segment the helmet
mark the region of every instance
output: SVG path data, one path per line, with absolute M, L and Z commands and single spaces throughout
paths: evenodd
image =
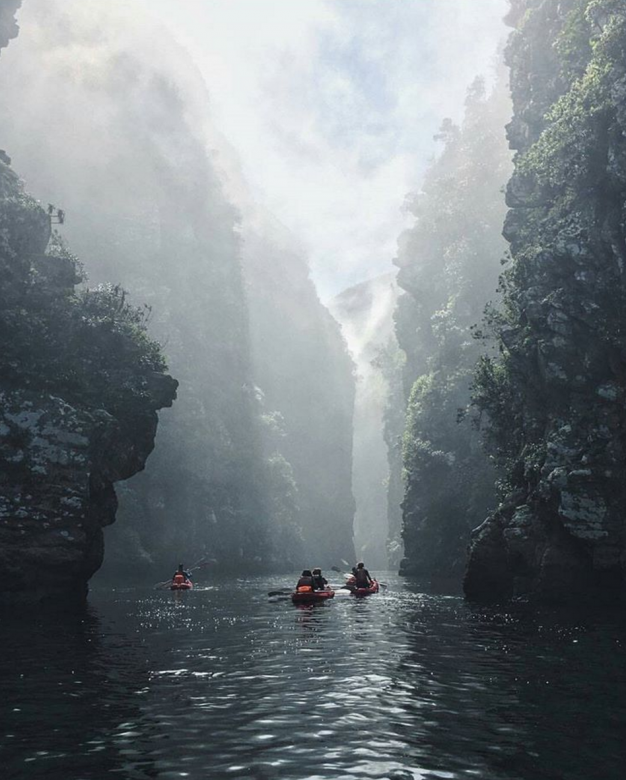
M 312 570 L 314 575 L 321 574 L 321 568 L 316 568 Z
M 308 577 L 312 576 L 311 571 L 308 569 L 303 570 L 301 577 L 302 576 L 308 576 Z

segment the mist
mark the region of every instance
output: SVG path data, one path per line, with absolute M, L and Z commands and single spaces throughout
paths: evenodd
M 391 270 L 397 237 L 412 220 L 406 193 L 417 190 L 442 142 L 433 137 L 443 116 L 462 117 L 468 69 L 494 82 L 502 29 L 503 2 L 487 2 L 480 20 L 458 1 L 430 7 L 417 3 L 278 3 L 190 4 L 183 16 L 169 3 L 93 4 L 30 1 L 20 10 L 20 23 L 29 33 L 5 54 L 0 83 L 7 110 L 1 123 L 3 141 L 31 194 L 67 215 L 60 237 L 82 260 L 88 286 L 122 284 L 134 304 L 147 307 L 150 335 L 159 341 L 180 386 L 176 405 L 161 413 L 156 448 L 143 472 L 118 487 L 120 521 L 107 531 L 106 574 L 131 565 L 136 572 L 158 571 L 173 548 L 180 559 L 201 554 L 218 569 L 296 567 L 303 554 L 328 566 L 358 554 L 382 568 L 402 558 L 398 441 L 403 415 L 396 365 L 402 361 L 393 330 L 397 291 Z M 329 303 L 333 317 L 320 301 L 348 287 Z M 384 429 L 395 418 L 396 432 Z
M 0 749 L 6 777 L 86 778 L 303 780 L 467 778 L 534 780 L 539 777 L 622 779 L 624 768 L 626 536 L 626 5 L 607 0 L 0 0 L 0 562 L 4 660 L 0 665 Z
M 368 559 L 375 568 L 385 568 L 398 565 L 402 556 L 402 547 L 393 518 L 400 506 L 393 506 L 394 496 L 388 506 L 390 463 L 384 433 L 385 412 L 391 391 L 390 378 L 385 371 L 385 362 L 398 351 L 393 325 L 393 313 L 397 304 L 398 290 L 393 273 L 388 273 L 347 289 L 330 302 L 330 311 L 340 324 L 348 348 L 355 362 L 356 391 L 353 424 L 353 468 L 352 475 L 356 509 L 354 526 L 355 544 L 358 559 Z
M 389 259 L 395 255 L 396 238 L 407 223 L 401 208 L 406 194 L 418 188 L 428 163 L 439 147 L 432 141 L 443 118 L 461 119 L 466 87 L 477 74 L 493 80 L 498 48 L 506 36 L 506 0 L 481 0 L 479 14 L 468 0 L 360 2 L 280 1 L 258 3 L 248 0 L 227 3 L 187 1 L 183 15 L 169 2 L 148 3 L 184 45 L 188 47 L 209 88 L 215 121 L 236 149 L 252 193 L 293 232 L 309 260 L 312 276 L 324 302 L 351 285 L 389 271 Z
M 7 66 L 3 92 L 25 106 L 4 127 L 15 162 L 41 200 L 60 203 L 69 216 L 63 235 L 82 258 L 90 283 L 121 282 L 135 300 L 151 307 L 150 330 L 167 351 L 172 372 L 179 378 L 182 403 L 163 415 L 155 455 L 145 473 L 120 488 L 120 516 L 128 519 L 107 533 L 110 567 L 133 565 L 134 570 L 165 565 L 164 552 L 183 558 L 203 553 L 219 568 L 297 566 L 306 541 L 309 553 L 327 566 L 352 555 L 351 434 L 353 387 L 350 364 L 337 326 L 320 304 L 301 253 L 284 249 L 293 240 L 254 204 L 237 169 L 236 155 L 212 125 L 205 87 L 192 62 L 159 25 L 141 24 L 135 13 L 108 8 L 95 18 L 91 7 L 63 2 L 23 14 L 32 36 Z M 88 103 L 91 111 L 74 116 L 79 107 Z M 282 539 L 279 559 L 272 535 Z

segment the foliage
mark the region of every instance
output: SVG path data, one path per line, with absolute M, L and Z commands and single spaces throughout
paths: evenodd
M 7 241 L 0 249 L 0 257 L 5 300 L 0 317 L 0 372 L 6 385 L 37 389 L 60 395 L 71 403 L 104 409 L 115 415 L 128 413 L 141 406 L 149 395 L 148 382 L 149 374 L 165 372 L 166 364 L 159 345 L 148 337 L 146 325 L 146 310 L 133 307 L 128 303 L 125 292 L 118 286 L 104 286 L 91 290 L 75 290 L 74 285 L 83 277 L 78 261 L 56 237 L 46 246 L 49 233 L 48 218 L 36 202 L 21 192 L 16 181 L 13 194 L 0 200 L 0 231 Z
M 555 100 L 545 115 L 543 132 L 519 147 L 512 186 L 518 190 L 522 184 L 529 207 L 514 209 L 507 221 L 514 259 L 503 280 L 504 306 L 499 323 L 492 317 L 492 328 L 497 332 L 502 354 L 498 360 L 481 362 L 476 375 L 474 395 L 476 406 L 489 415 L 490 425 L 487 445 L 512 485 L 514 475 L 538 474 L 529 454 L 540 450 L 552 416 L 568 417 L 571 395 L 582 392 L 582 382 L 595 371 L 606 372 L 607 351 L 624 349 L 624 252 L 619 249 L 624 240 L 619 204 L 624 202 L 625 161 L 624 118 L 620 103 L 626 93 L 626 8 L 613 0 L 572 0 L 561 7 L 546 35 L 552 36 L 566 79 L 547 81 L 540 87 Z M 531 75 L 536 60 L 513 59 L 515 69 Z M 531 51 L 532 41 L 516 45 L 521 52 Z M 585 324 L 578 336 L 578 322 Z M 532 99 L 542 103 L 541 95 Z
M 554 43 L 554 49 L 558 53 L 561 64 L 561 72 L 567 82 L 571 82 L 583 75 L 591 54 L 591 45 L 589 31 L 589 23 L 586 12 L 590 0 L 578 0 L 569 12 Z
M 509 167 L 509 158 L 500 130 L 508 108 L 502 85 L 488 96 L 480 79 L 468 90 L 465 119 L 462 128 L 445 121 L 439 137 L 445 147 L 426 176 L 422 193 L 411 201 L 417 224 L 400 238 L 399 283 L 407 292 L 401 296 L 396 314 L 396 334 L 407 358 L 404 370 L 405 386 L 408 398 L 402 448 L 405 489 L 403 509 L 406 556 L 404 570 L 428 574 L 443 569 L 459 576 L 470 528 L 480 523 L 494 499 L 492 470 L 479 445 L 479 435 L 469 416 L 461 412 L 469 404 L 473 365 L 487 347 L 486 340 L 474 338 L 473 329 L 487 301 L 494 295 L 504 246 L 499 234 L 504 211 L 501 189 Z

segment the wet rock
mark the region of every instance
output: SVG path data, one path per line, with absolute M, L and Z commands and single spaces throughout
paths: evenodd
M 112 487 L 113 480 L 129 476 L 141 468 L 153 447 L 156 424 L 156 413 L 135 421 L 132 433 L 111 415 L 95 414 L 72 406 L 55 396 L 27 391 L 6 390 L 0 394 L 0 571 L 3 577 L 4 600 L 38 600 L 64 594 L 84 595 L 89 577 L 101 566 L 103 552 L 102 526 L 114 522 L 116 504 Z

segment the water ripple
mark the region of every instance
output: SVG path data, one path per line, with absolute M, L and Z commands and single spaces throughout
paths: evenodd
M 626 629 L 620 617 L 471 608 L 461 598 L 423 593 L 389 575 L 390 588 L 363 601 L 344 596 L 316 608 L 294 608 L 288 600 L 268 599 L 265 594 L 290 582 L 227 580 L 184 594 L 142 591 L 95 592 L 84 614 L 5 620 L 4 646 L 6 662 L 0 677 L 0 757 L 5 779 L 100 780 L 110 774 L 129 780 L 239 778 L 305 780 L 421 780 L 475 778 L 482 780 L 622 780 L 626 756 L 623 737 L 626 732 Z

